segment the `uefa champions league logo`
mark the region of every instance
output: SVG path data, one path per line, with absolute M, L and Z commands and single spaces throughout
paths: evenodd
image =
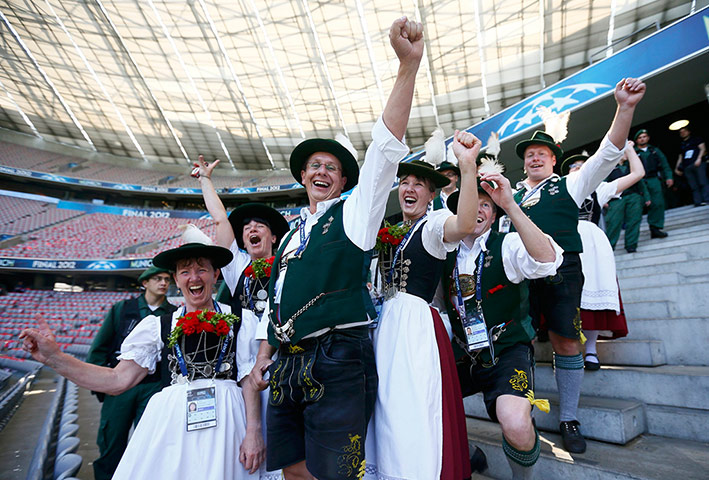
M 114 263 L 105 261 L 96 261 L 98 262 L 93 262 L 89 264 L 88 264 L 86 268 L 92 270 L 112 270 L 116 268 L 116 266 Z
M 539 108 L 543 106 L 557 113 L 562 112 L 599 96 L 599 92 L 603 92 L 611 89 L 612 85 L 597 83 L 583 83 L 564 86 L 543 93 L 530 99 L 519 106 L 497 131 L 501 138 L 513 135 L 529 127 L 539 124 L 542 120 L 538 112 Z

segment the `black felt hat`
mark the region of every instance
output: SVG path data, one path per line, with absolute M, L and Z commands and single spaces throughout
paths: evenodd
M 568 175 L 571 165 L 579 161 L 585 161 L 590 157 L 585 154 L 576 154 L 570 156 L 563 161 L 560 171 L 562 176 Z
M 447 207 L 453 214 L 457 214 L 457 210 L 459 198 L 459 190 L 451 194 L 448 198 L 446 202 Z M 492 201 L 492 203 L 496 210 L 498 217 L 505 214 L 504 210 Z M 478 194 L 482 193 L 489 197 L 491 196 L 478 184 Z
M 442 173 L 443 171 L 450 170 L 454 172 L 455 172 L 460 178 L 461 174 L 460 168 L 456 165 L 452 163 L 447 161 L 443 161 L 436 169 L 437 172 L 441 172 Z
M 515 150 L 518 156 L 522 159 L 524 159 L 524 153 L 527 147 L 534 145 L 542 145 L 546 146 L 550 149 L 557 159 L 561 159 L 563 155 L 563 151 L 560 146 L 555 143 L 553 137 L 545 132 L 537 130 L 533 134 L 531 138 L 517 143 Z
M 433 165 L 422 160 L 415 160 L 405 163 L 400 163 L 398 167 L 397 176 L 400 178 L 407 175 L 414 175 L 421 178 L 426 178 L 432 181 L 436 188 L 441 188 L 448 185 L 450 181 L 446 176 L 438 172 Z
M 348 179 L 342 191 L 348 191 L 358 184 L 359 167 L 353 154 L 343 145 L 338 141 L 330 139 L 315 138 L 306 140 L 297 145 L 290 155 L 290 169 L 293 176 L 297 182 L 302 184 L 301 173 L 308 158 L 313 154 L 319 152 L 324 152 L 332 154 L 340 161 L 342 168 L 342 175 Z
M 238 207 L 232 211 L 228 218 L 234 232 L 235 239 L 239 248 L 244 249 L 243 234 L 243 228 L 247 221 L 256 220 L 266 224 L 270 229 L 272 234 L 276 236 L 276 246 L 278 246 L 282 238 L 290 229 L 287 221 L 278 211 L 264 204 L 258 203 L 247 203 Z

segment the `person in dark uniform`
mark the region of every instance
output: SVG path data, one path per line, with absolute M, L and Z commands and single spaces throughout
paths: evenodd
M 646 185 L 650 195 L 650 204 L 648 208 L 647 220 L 650 228 L 651 238 L 664 238 L 668 236 L 662 229 L 664 228 L 665 206 L 663 188 L 661 180 L 662 178 L 668 188 L 673 186 L 674 182 L 671 169 L 665 156 L 662 151 L 658 148 L 649 144 L 650 137 L 648 131 L 644 128 L 637 131 L 634 137 L 636 143 L 635 150 L 642 161 L 645 171 L 645 176 L 643 181 Z
M 679 175 L 684 174 L 692 191 L 693 202 L 695 207 L 704 205 L 709 202 L 709 182 L 707 179 L 706 169 L 702 162 L 707 150 L 704 141 L 699 137 L 691 135 L 691 131 L 687 127 L 683 127 L 678 131 L 681 138 L 680 149 L 681 151 L 674 171 Z
M 552 169 L 564 153 L 548 133 L 535 131 L 532 137 L 517 144 L 516 152 L 523 160 L 527 178 L 518 184 L 515 200 L 538 227 L 553 238 L 564 250 L 564 261 L 555 276 L 530 281 L 530 310 L 537 327 L 544 318 L 554 352 L 554 366 L 560 401 L 560 429 L 565 450 L 574 453 L 583 453 L 586 449 L 586 443 L 581 433 L 576 415 L 583 376 L 584 360 L 581 354 L 581 332 L 580 306 L 583 281 L 580 259 L 582 245 L 578 230 L 578 210 L 584 201 L 610 173 L 622 156 L 635 108 L 645 93 L 645 86 L 639 79 L 625 78 L 617 84 L 614 92 L 617 108 L 614 120 L 598 151 L 585 162 L 576 176 L 559 178 Z
M 87 362 L 95 365 L 113 367 L 118 364 L 118 356 L 122 342 L 142 319 L 150 315 L 158 316 L 174 312 L 177 308 L 166 301 L 166 295 L 170 282 L 169 271 L 153 266 L 144 271 L 138 279 L 145 291 L 141 296 L 118 302 L 111 307 L 93 341 L 87 357 Z M 100 455 L 93 463 L 94 473 L 96 480 L 111 479 L 127 446 L 129 433 L 132 425 L 137 425 L 150 398 L 162 388 L 159 372 L 148 376 L 140 383 L 122 394 L 114 396 L 96 393 L 98 399 L 103 402 L 97 439 Z

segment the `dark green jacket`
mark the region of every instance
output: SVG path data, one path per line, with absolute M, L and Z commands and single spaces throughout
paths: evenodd
M 642 161 L 644 166 L 646 179 L 661 177 L 665 180 L 673 179 L 672 171 L 666 158 L 662 151 L 658 148 L 649 144 L 644 152 L 636 146 L 635 150 Z

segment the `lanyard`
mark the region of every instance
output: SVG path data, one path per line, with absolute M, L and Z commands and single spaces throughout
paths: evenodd
M 476 304 L 478 309 L 481 309 L 482 303 L 481 275 L 484 261 L 485 251 L 482 250 L 478 258 L 479 258 L 476 275 Z M 462 320 L 466 315 L 463 297 L 462 296 L 462 290 L 460 285 L 458 263 L 456 258 L 456 264 L 454 270 L 454 275 L 458 305 L 459 312 Z
M 244 288 L 246 297 L 248 298 L 249 306 L 252 311 L 255 311 L 255 306 L 250 290 L 250 286 L 251 280 L 249 276 L 245 274 L 244 284 Z
M 520 205 L 530 198 L 539 190 L 550 181 L 552 177 L 550 177 L 535 187 L 526 194 L 523 197 L 517 204 Z
M 178 343 L 174 345 L 175 352 L 180 370 L 184 377 L 188 377 L 188 372 L 184 356 Z M 215 369 L 215 375 L 219 373 L 221 365 L 223 361 L 224 356 L 228 347 L 229 342 L 225 341 L 222 346 L 217 362 Z M 216 301 L 213 301 L 214 306 L 216 313 L 222 313 L 221 309 Z M 186 315 L 186 305 L 183 309 L 182 316 Z
M 296 257 L 300 258 L 306 246 L 310 236 L 311 230 L 306 237 L 305 230 L 305 223 L 307 222 L 302 222 L 299 226 L 300 244 L 298 248 L 295 253 Z
M 426 218 L 427 214 L 425 214 L 417 220 L 410 228 L 404 236 L 398 246 L 395 252 L 389 271 L 387 272 L 386 281 L 387 284 L 391 284 L 396 263 L 400 254 L 403 250 L 406 245 L 409 238 L 414 232 L 415 229 L 419 222 L 420 222 Z

